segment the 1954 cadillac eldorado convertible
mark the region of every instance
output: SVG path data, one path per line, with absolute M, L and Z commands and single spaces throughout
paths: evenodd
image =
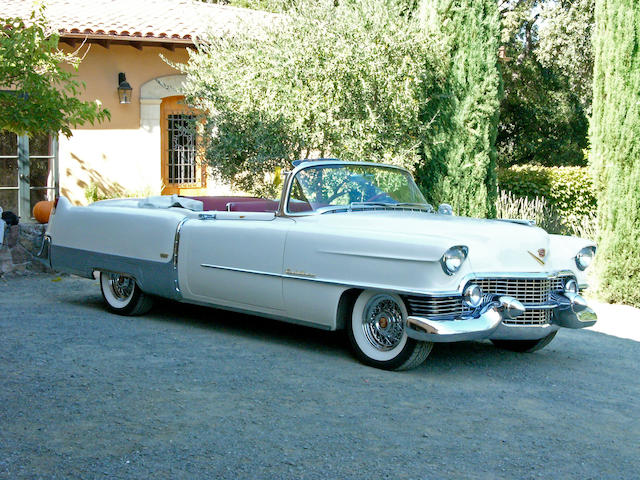
M 122 315 L 139 315 L 149 310 L 154 296 L 248 313 L 330 330 L 345 329 L 356 356 L 366 364 L 385 369 L 410 369 L 424 362 L 434 343 L 487 339 L 500 348 L 523 352 L 539 350 L 552 340 L 560 327 L 581 328 L 595 324 L 596 316 L 579 292 L 587 286 L 585 272 L 595 253 L 595 244 L 583 239 L 548 234 L 530 222 L 519 220 L 485 220 L 453 216 L 449 205 L 441 205 L 436 211 L 427 203 L 408 171 L 387 165 L 326 160 L 297 163 L 286 175 L 280 201 L 251 197 L 191 197 L 168 196 L 98 201 L 87 207 L 73 206 L 61 196 L 52 214 L 42 251 L 54 269 L 92 278 L 97 274 L 107 308 Z

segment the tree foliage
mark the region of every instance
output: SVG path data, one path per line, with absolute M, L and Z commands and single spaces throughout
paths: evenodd
M 533 163 L 550 166 L 559 165 L 586 165 L 585 152 L 588 146 L 588 114 L 590 110 L 592 67 L 591 31 L 593 23 L 593 0 L 561 1 L 520 0 L 502 3 L 503 28 L 502 39 L 508 61 L 503 64 L 505 95 L 501 108 L 499 133 L 497 143 L 500 166 Z
M 270 173 L 298 158 L 333 156 L 346 160 L 372 160 L 401 165 L 414 170 L 426 198 L 432 203 L 451 202 L 459 213 L 483 216 L 492 215 L 495 195 L 494 149 L 500 81 L 497 66 L 499 20 L 494 2 L 425 0 L 419 9 L 411 2 L 399 0 L 328 1 L 322 2 L 301 2 L 268 29 L 219 38 L 212 37 L 193 54 L 187 67 L 189 99 L 208 114 L 206 156 L 216 175 L 250 192 L 274 194 L 280 178 Z
M 436 0 L 422 4 L 424 27 L 440 45 L 440 49 L 447 60 L 445 66 L 447 101 L 440 102 L 440 111 L 435 123 L 436 131 L 425 141 L 423 162 L 417 168 L 416 175 L 419 183 L 428 185 L 431 190 L 430 200 L 451 202 L 458 214 L 483 217 L 495 215 L 496 179 L 495 175 L 496 157 L 495 145 L 498 122 L 498 112 L 502 90 L 498 59 L 500 32 L 500 19 L 495 0 Z
M 412 168 L 420 159 L 422 142 L 433 133 L 431 119 L 437 116 L 439 102 L 436 97 L 443 82 L 439 75 L 442 69 L 430 48 L 431 44 L 415 16 L 406 15 L 402 2 L 367 0 L 340 3 L 305 3 L 274 22 L 270 27 L 257 33 L 255 29 L 223 38 L 212 37 L 192 55 L 186 71 L 189 97 L 196 106 L 208 112 L 206 156 L 216 175 L 247 191 L 274 194 L 278 180 L 269 175 L 278 167 L 288 167 L 291 161 L 301 158 L 333 156 L 348 160 L 383 161 Z
M 640 235 L 640 142 L 640 49 L 640 9 L 633 0 L 597 0 L 595 9 L 596 27 L 594 38 L 594 82 L 593 113 L 590 131 L 592 150 L 590 156 L 598 195 L 600 235 L 599 251 L 595 261 L 600 282 L 600 291 L 607 300 L 629 303 L 640 307 Z
M 85 102 L 78 98 L 85 85 L 75 79 L 73 74 L 62 69 L 61 65 L 65 63 L 70 64 L 77 69 L 79 59 L 73 55 L 67 55 L 57 49 L 59 37 L 47 27 L 47 23 L 41 10 L 32 14 L 28 22 L 18 18 L 0 18 L 0 130 L 6 130 L 21 135 L 54 134 L 61 132 L 67 136 L 71 135 L 71 128 L 89 122 L 101 121 L 109 117 L 109 112 L 95 102 Z
M 593 58 L 592 31 L 594 27 L 594 12 L 595 0 L 562 0 L 543 4 L 542 15 L 545 21 L 540 27 L 537 57 L 544 67 L 551 68 L 558 72 L 567 79 L 569 91 L 577 97 L 585 110 L 589 112 L 592 98 L 593 68 Z

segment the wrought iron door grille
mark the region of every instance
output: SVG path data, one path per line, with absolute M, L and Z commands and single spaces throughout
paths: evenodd
M 172 184 L 193 184 L 197 182 L 196 169 L 196 116 L 183 114 L 169 114 L 168 119 L 168 181 Z

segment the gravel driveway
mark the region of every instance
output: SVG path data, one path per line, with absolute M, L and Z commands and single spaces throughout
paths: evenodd
M 188 478 L 395 479 L 478 478 L 637 479 L 640 471 L 640 391 L 638 371 L 639 340 L 608 335 L 605 320 L 596 331 L 562 331 L 547 348 L 532 355 L 499 351 L 486 341 L 437 345 L 423 367 L 407 372 L 386 372 L 363 366 L 352 358 L 343 335 L 209 309 L 165 302 L 143 317 L 129 318 L 109 314 L 104 310 L 97 281 L 44 275 L 27 278 L 0 278 L 0 478 L 92 479 L 96 478 L 159 479 Z

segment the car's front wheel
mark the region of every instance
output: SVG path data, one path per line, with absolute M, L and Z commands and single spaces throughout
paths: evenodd
M 543 348 L 551 342 L 558 332 L 556 331 L 539 340 L 490 340 L 497 347 L 501 349 L 517 352 L 525 352 L 529 353 L 534 352 Z
M 109 309 L 113 312 L 122 315 L 140 315 L 146 313 L 152 307 L 153 299 L 141 291 L 134 278 L 130 276 L 116 273 L 100 272 L 100 281 L 102 296 Z
M 351 318 L 347 326 L 348 336 L 356 356 L 365 364 L 386 370 L 406 370 L 414 368 L 423 363 L 431 351 L 433 344 L 428 342 L 417 341 L 408 337 L 405 330 L 405 323 L 407 316 L 407 311 L 403 301 L 399 296 L 383 292 L 369 291 L 363 291 L 357 298 L 353 307 Z

